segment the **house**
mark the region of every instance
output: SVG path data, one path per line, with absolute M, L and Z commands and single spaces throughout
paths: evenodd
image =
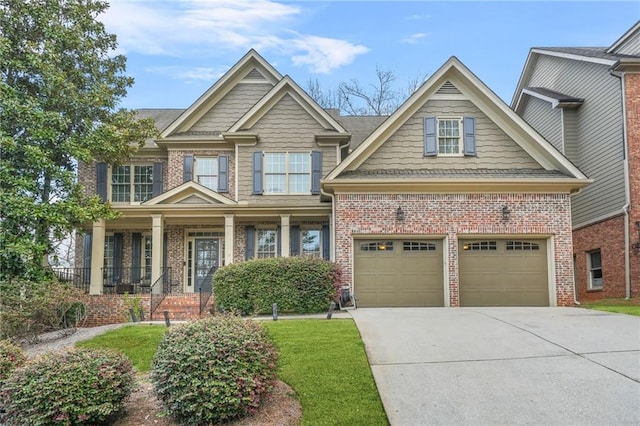
M 138 292 L 187 294 L 211 291 L 211 276 L 218 266 L 255 258 L 302 255 L 333 259 L 343 269 L 344 285 L 351 288 L 360 306 L 572 305 L 574 301 L 569 197 L 590 182 L 585 175 L 503 103 L 456 58 L 451 58 L 390 117 L 340 117 L 336 111 L 325 111 L 288 76 L 282 76 L 253 49 L 186 110 L 139 110 L 139 116 L 154 118 L 162 135 L 139 150 L 130 163 L 113 168 L 101 163 L 80 165 L 80 178 L 87 190 L 98 194 L 122 214 L 118 219 L 87 224 L 85 235 L 78 242 L 78 265 L 87 268 L 91 294 Z
M 627 297 L 640 295 L 640 20 L 609 47 L 537 47 L 530 50 L 512 101 L 512 108 L 544 137 L 595 182 L 571 197 L 573 232 L 573 256 L 578 299 L 582 301 L 612 297 Z

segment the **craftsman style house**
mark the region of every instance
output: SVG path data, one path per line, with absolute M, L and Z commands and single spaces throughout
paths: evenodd
M 139 110 L 140 117 L 154 117 L 161 136 L 143 146 L 129 163 L 113 168 L 101 163 L 80 165 L 80 178 L 87 190 L 98 194 L 122 214 L 119 219 L 86 224 L 86 234 L 78 240 L 78 264 L 89 270 L 91 294 L 141 290 L 161 281 L 173 293 L 191 293 L 210 289 L 212 273 L 221 265 L 257 258 L 301 255 L 332 259 L 343 269 L 343 285 L 349 286 L 360 306 L 393 306 L 570 305 L 574 302 L 570 196 L 590 182 L 577 167 L 521 119 L 455 57 L 446 62 L 390 117 L 341 117 L 336 111 L 324 110 L 287 76 L 282 76 L 253 49 L 186 110 Z
M 595 182 L 572 197 L 573 247 L 578 300 L 589 300 L 606 297 L 628 297 L 640 294 L 640 21 L 609 47 L 588 48 L 560 47 L 540 47 L 531 49 L 512 101 L 512 108 L 561 152 Z

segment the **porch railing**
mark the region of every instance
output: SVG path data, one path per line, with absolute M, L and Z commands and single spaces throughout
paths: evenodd
M 149 318 L 151 319 L 154 313 L 158 308 L 168 293 L 169 294 L 171 291 L 172 282 L 171 275 L 171 268 L 164 268 L 162 273 L 160 277 L 150 286 L 150 314 Z
M 218 267 L 215 266 L 210 268 L 206 275 L 201 282 L 199 291 L 200 305 L 199 313 L 202 314 L 205 308 L 207 303 L 211 297 L 213 292 L 213 276 Z
M 149 268 L 141 267 L 124 267 L 122 268 L 102 268 L 103 280 L 103 293 L 108 294 L 121 294 L 125 293 L 134 294 L 149 294 L 151 291 L 151 272 Z M 171 279 L 171 268 L 163 268 L 163 275 L 165 270 L 169 271 L 166 275 L 169 280 Z
M 88 294 L 90 287 L 91 267 L 83 268 L 52 267 L 52 272 L 60 282 L 68 283 Z

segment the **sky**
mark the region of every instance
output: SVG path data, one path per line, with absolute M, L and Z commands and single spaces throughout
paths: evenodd
M 250 49 L 254 48 L 283 75 L 290 75 L 304 90 L 310 79 L 317 79 L 323 89 L 335 89 L 340 82 L 356 79 L 362 84 L 371 84 L 375 79 L 377 67 L 395 73 L 398 90 L 405 89 L 411 79 L 428 77 L 453 55 L 459 59 L 509 105 L 530 48 L 544 46 L 609 46 L 640 19 L 640 0 L 614 1 L 476 1 L 470 2 L 398 1 L 342 1 L 206 0 L 189 1 L 111 0 L 109 10 L 99 18 L 118 39 L 118 52 L 127 56 L 127 74 L 136 78 L 121 106 L 128 108 L 187 108 Z

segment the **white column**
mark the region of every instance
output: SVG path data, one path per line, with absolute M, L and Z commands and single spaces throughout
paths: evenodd
M 105 219 L 100 219 L 93 223 L 91 255 L 91 272 L 89 294 L 94 295 L 101 294 L 103 290 L 103 277 L 104 255 L 105 233 Z
M 226 265 L 232 264 L 234 260 L 234 250 L 235 246 L 234 235 L 234 214 L 224 214 L 225 220 L 225 256 L 224 261 Z
M 290 215 L 281 215 L 281 251 L 280 256 L 285 257 L 290 257 Z
M 152 214 L 152 257 L 151 280 L 151 284 L 155 283 L 160 277 L 162 273 L 163 243 L 163 218 L 162 214 Z M 155 290 L 160 292 L 163 290 L 159 287 L 160 290 Z

